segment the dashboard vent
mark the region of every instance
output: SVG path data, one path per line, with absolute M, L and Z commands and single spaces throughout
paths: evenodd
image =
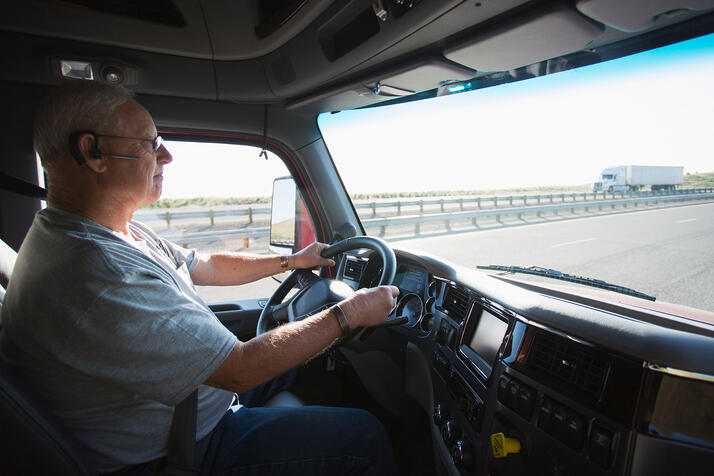
M 468 291 L 457 287 L 453 285 L 450 285 L 445 294 L 442 307 L 446 310 L 448 315 L 454 319 L 461 321 L 467 316 L 470 295 Z
M 609 362 L 605 359 L 600 357 L 587 347 L 550 334 L 539 333 L 535 336 L 528 360 L 531 366 L 556 378 L 594 397 L 599 398 L 609 370 Z
M 352 258 L 348 258 L 344 269 L 343 276 L 354 281 L 359 282 L 362 276 L 362 273 L 365 267 L 367 262 L 365 261 Z

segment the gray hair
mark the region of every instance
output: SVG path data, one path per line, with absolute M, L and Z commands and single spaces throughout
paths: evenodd
M 121 127 L 121 118 L 114 113 L 117 107 L 133 99 L 133 94 L 123 87 L 101 83 L 77 81 L 54 87 L 44 99 L 40 105 L 35 118 L 33 137 L 35 151 L 40 155 L 43 167 L 69 154 L 69 137 L 73 132 L 88 130 L 96 132 L 111 133 Z

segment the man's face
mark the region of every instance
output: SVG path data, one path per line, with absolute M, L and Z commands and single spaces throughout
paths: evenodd
M 132 205 L 135 209 L 152 203 L 159 199 L 162 189 L 164 166 L 172 161 L 172 156 L 163 145 L 155 153 L 152 141 L 158 133 L 149 112 L 135 101 L 129 101 L 116 108 L 116 112 L 122 119 L 119 131 L 98 131 L 98 146 L 102 153 L 112 153 L 139 157 L 138 160 L 115 158 L 107 158 L 107 173 L 104 177 L 107 192 L 112 194 L 123 205 Z M 102 134 L 121 136 L 126 138 L 103 137 Z M 148 140 L 137 140 L 128 138 L 146 139 Z

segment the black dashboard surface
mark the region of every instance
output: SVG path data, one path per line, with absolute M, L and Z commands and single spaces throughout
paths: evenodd
M 714 461 L 714 417 L 711 413 L 714 384 L 714 325 L 634 305 L 596 299 L 585 294 L 488 275 L 415 252 L 396 250 L 398 269 L 394 284 L 400 288 L 400 300 L 394 315 L 410 314 L 407 324 L 398 329 L 425 357 L 429 370 L 433 436 L 451 474 L 644 474 L 651 469 L 649 452 L 667 455 L 680 466 L 661 465 L 658 474 L 689 467 L 694 473 Z M 342 276 L 355 287 L 372 286 L 380 264 L 367 254 L 348 257 L 345 266 L 353 268 Z M 511 438 L 522 446 L 517 456 L 496 458 L 496 448 L 506 448 L 501 438 Z M 679 406 L 671 401 L 678 394 Z

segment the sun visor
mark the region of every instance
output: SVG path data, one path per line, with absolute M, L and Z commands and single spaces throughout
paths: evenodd
M 507 71 L 563 55 L 583 49 L 593 40 L 602 34 L 604 28 L 565 5 L 556 5 L 544 10 L 531 11 L 507 23 L 499 25 L 481 33 L 467 41 L 447 50 L 444 55 L 450 60 L 483 72 Z
M 700 11 L 714 8 L 714 0 L 586 0 L 579 0 L 576 4 L 576 8 L 585 15 L 604 24 L 625 32 L 633 32 L 645 30 L 653 26 L 659 18 L 674 16 L 692 11 Z
M 434 89 L 446 83 L 466 80 L 472 78 L 475 72 L 469 68 L 448 62 L 438 58 L 434 58 L 422 62 L 369 78 L 358 83 L 334 89 L 315 95 L 299 99 L 288 105 L 288 109 L 298 110 L 307 112 L 334 111 L 352 109 L 373 104 L 398 97 Z

